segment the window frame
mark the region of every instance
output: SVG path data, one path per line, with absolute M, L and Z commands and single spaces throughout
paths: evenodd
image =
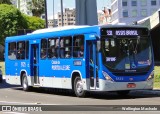
M 18 41 L 17 44 L 17 58 L 16 56 L 17 60 L 25 60 L 26 56 L 26 44 L 25 43 L 27 42 L 23 41 Z M 22 48 L 20 45 L 22 42 Z
M 147 0 L 141 0 L 141 6 L 147 6 Z
M 57 45 L 57 40 L 58 40 L 60 39 L 58 37 L 54 37 L 52 38 L 48 38 L 48 46 L 47 50 L 48 54 L 47 55 L 48 59 L 52 59 L 60 57 L 59 56 L 58 52 L 59 50 L 59 40 L 58 43 Z M 50 41 L 54 40 L 54 44 L 52 46 L 49 40 L 52 40 Z M 52 53 L 53 51 L 54 49 L 54 53 Z M 52 51 L 52 49 L 53 49 L 53 50 Z M 50 54 L 50 52 L 51 52 L 51 53 Z
M 147 16 L 147 9 L 142 9 L 141 12 L 141 16 L 146 17 Z M 145 15 L 142 13 L 146 13 Z M 143 12 L 144 11 L 146 12 Z
M 16 42 L 10 42 L 8 43 L 8 58 L 9 60 L 17 60 L 17 43 Z M 10 45 L 13 44 L 13 46 Z M 13 58 L 12 58 L 13 55 Z M 14 44 L 13 44 L 14 43 Z
M 157 0 L 151 0 L 151 6 L 156 6 L 157 4 Z
M 131 2 L 131 6 L 137 6 L 137 0 L 132 0 Z
M 85 50 L 84 51 L 85 47 L 85 35 L 83 34 L 79 34 L 81 35 L 77 35 L 73 36 L 73 58 L 84 58 L 84 54 Z M 79 40 L 79 42 L 76 42 L 76 40 Z M 82 38 L 79 38 L 80 37 Z
M 132 17 L 137 17 L 137 13 L 138 14 L 136 9 L 135 9 L 133 10 L 132 11 Z M 136 13 L 136 15 L 133 14 Z
M 124 18 L 129 17 L 128 12 L 128 10 L 123 10 L 123 14 L 122 12 Z
M 128 1 L 126 0 L 122 0 L 122 6 L 125 6 L 123 7 L 128 6 Z
M 47 46 L 48 48 L 47 43 L 48 40 L 46 38 L 42 38 L 44 39 L 41 39 L 41 43 L 40 54 L 40 58 L 42 59 L 46 59 L 47 57 Z M 43 44 L 42 46 L 42 44 L 44 40 L 46 44 Z M 44 47 L 43 48 L 43 46 L 44 46 Z

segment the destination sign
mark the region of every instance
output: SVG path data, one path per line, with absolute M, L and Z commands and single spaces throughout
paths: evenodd
M 114 35 L 121 36 L 126 35 L 129 36 L 127 35 L 132 36 L 138 36 L 138 31 L 136 30 L 114 30 L 116 31 L 111 30 L 107 30 L 106 33 L 108 36 Z
M 148 35 L 148 30 L 144 28 L 145 29 L 141 28 L 140 29 L 132 28 L 102 28 L 101 31 L 101 35 L 110 36 L 110 37 L 113 36 L 137 36 Z

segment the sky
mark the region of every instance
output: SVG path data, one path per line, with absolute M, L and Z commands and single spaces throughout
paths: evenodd
M 53 6 L 54 6 L 54 15 L 56 15 L 58 11 L 59 13 L 61 10 L 61 3 L 60 2 L 61 0 L 47 0 L 47 9 L 48 19 L 53 19 Z M 110 0 L 97 0 L 97 10 L 103 10 L 104 7 L 109 7 L 110 9 Z M 63 8 L 75 8 L 75 0 L 63 0 Z M 53 1 L 54 1 L 54 5 L 53 5 Z

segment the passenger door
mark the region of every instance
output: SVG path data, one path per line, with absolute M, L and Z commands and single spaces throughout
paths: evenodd
M 99 81 L 98 76 L 98 68 L 97 61 L 98 63 L 97 59 L 96 46 L 96 41 L 94 41 L 90 40 L 92 41 L 87 41 L 87 45 L 88 49 L 87 48 L 88 52 L 87 51 L 88 55 L 88 58 L 87 56 L 88 60 L 88 70 L 87 71 L 89 75 L 90 89 L 93 90 L 94 90 L 99 87 L 98 82 Z
M 39 44 L 31 44 L 31 69 L 32 83 L 35 85 L 39 84 Z

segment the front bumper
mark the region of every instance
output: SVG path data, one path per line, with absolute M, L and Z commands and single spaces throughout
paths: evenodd
M 112 91 L 127 90 L 148 90 L 153 89 L 153 79 L 150 79 L 152 80 L 137 82 L 115 82 L 104 80 L 100 80 L 99 87 L 101 88 L 98 88 L 102 91 Z M 128 84 L 130 83 L 133 83 L 137 86 L 133 88 L 128 88 L 127 85 Z

